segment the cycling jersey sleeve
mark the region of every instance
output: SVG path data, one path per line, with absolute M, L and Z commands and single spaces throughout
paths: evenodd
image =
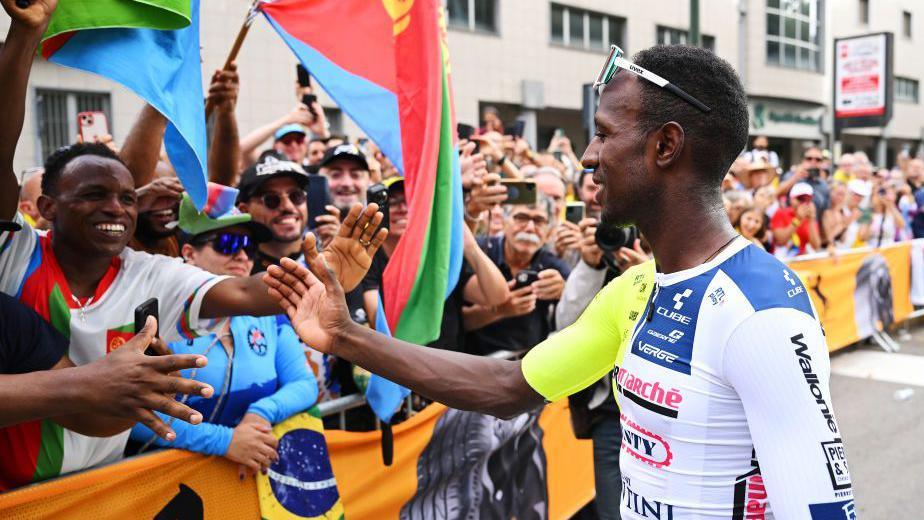
M 620 354 L 623 341 L 628 338 L 638 317 L 642 314 L 653 284 L 654 274 L 654 261 L 631 268 L 613 280 L 601 290 L 575 323 L 537 345 L 522 359 L 522 371 L 526 380 L 534 390 L 550 402 L 582 390 L 597 381 L 613 368 Z
M 808 314 L 791 308 L 775 308 L 759 311 L 744 321 L 731 335 L 726 346 L 724 361 L 725 378 L 736 389 L 743 405 L 762 477 L 766 487 L 771 508 L 776 518 L 799 519 L 827 519 L 854 518 L 851 482 L 844 448 L 833 412 L 829 383 L 830 365 L 826 342 L 819 323 Z

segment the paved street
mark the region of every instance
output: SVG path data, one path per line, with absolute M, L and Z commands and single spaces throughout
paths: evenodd
M 875 345 L 863 345 L 832 354 L 832 390 L 835 409 L 848 453 L 858 513 L 861 519 L 924 519 L 924 324 L 912 328 L 910 341 L 901 341 L 900 353 L 887 354 Z M 895 391 L 911 388 L 915 393 L 905 400 L 895 400 Z

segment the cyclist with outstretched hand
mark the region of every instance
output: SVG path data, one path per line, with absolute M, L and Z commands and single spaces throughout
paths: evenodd
M 828 353 L 822 328 L 802 283 L 789 268 L 733 231 L 723 210 L 719 184 L 746 141 L 749 127 L 746 97 L 734 69 L 711 51 L 683 46 L 658 46 L 639 52 L 632 64 L 614 47 L 596 83 L 601 92 L 594 137 L 581 162 L 593 172 L 604 221 L 637 225 L 652 247 L 658 268 L 644 264 L 631 269 L 601 290 L 576 323 L 532 349 L 522 361 L 504 361 L 417 347 L 352 324 L 339 285 L 313 248 L 305 250 L 309 271 L 291 260 L 270 269 L 266 279 L 272 295 L 280 300 L 302 340 L 318 349 L 346 359 L 449 406 L 508 417 L 580 390 L 612 370 L 614 392 L 620 405 L 623 434 L 620 462 L 623 484 L 620 500 L 623 519 L 759 518 L 824 519 L 856 518 L 845 452 L 831 404 Z

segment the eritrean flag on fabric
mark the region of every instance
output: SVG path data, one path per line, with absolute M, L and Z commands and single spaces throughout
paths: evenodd
M 199 45 L 199 0 L 60 0 L 42 42 L 41 54 L 51 62 L 100 75 L 125 86 L 161 112 L 168 120 L 164 141 L 168 156 L 181 182 L 197 207 L 201 209 L 206 203 L 207 140 Z
M 462 194 L 449 75 L 448 48 L 445 43 L 445 22 L 439 0 L 274 0 L 259 7 L 275 30 L 326 91 L 405 176 L 405 191 L 409 207 L 408 226 L 383 275 L 384 315 L 395 337 L 423 345 L 439 337 L 445 298 L 457 284 L 462 257 Z M 379 417 L 387 422 L 398 403 L 376 404 L 367 391 L 367 397 Z M 380 378 L 372 377 L 369 390 L 374 390 Z

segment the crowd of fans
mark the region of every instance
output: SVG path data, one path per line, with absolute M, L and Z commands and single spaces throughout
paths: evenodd
M 744 153 L 733 164 L 723 184 L 723 197 L 730 220 L 739 232 L 779 258 L 783 260 L 810 253 L 827 252 L 834 254 L 839 251 L 866 246 L 878 247 L 913 238 L 924 238 L 924 211 L 924 176 L 924 160 L 912 158 L 906 150 L 900 153 L 893 169 L 876 167 L 862 150 L 843 154 L 835 160 L 829 151 L 813 145 L 803 151 L 801 162 L 794 164 L 786 171 L 780 168 L 777 154 L 767 149 L 767 137 L 759 136 L 753 140 L 753 149 Z
M 358 219 L 375 231 L 368 210 L 360 216 L 356 205 L 366 205 L 369 193 L 385 191 L 388 237 L 372 246 L 371 266 L 361 279 L 345 284 L 351 317 L 374 328 L 386 266 L 409 222 L 403 179 L 388 158 L 368 139 L 331 135 L 321 105 L 297 103 L 293 110 L 239 138 L 235 116 L 239 80 L 234 67 L 213 74 L 208 101 L 214 107 L 209 155 L 209 206 L 201 214 L 193 206 L 162 149 L 166 121 L 155 109 L 145 106 L 122 144 L 102 135 L 95 144 L 78 142 L 52 154 L 43 165 L 21 173 L 17 217 L 0 235 L 0 288 L 11 296 L 42 294 L 42 284 L 53 283 L 64 292 L 63 305 L 88 324 L 70 339 L 70 354 L 77 365 L 94 362 L 122 346 L 110 332 L 131 321 L 130 312 L 150 297 L 158 297 L 162 336 L 173 353 L 204 356 L 208 365 L 184 364 L 183 376 L 204 385 L 173 390 L 187 393 L 181 408 L 160 407 L 162 420 L 190 409 L 196 413 L 195 426 L 170 419 L 172 436 L 149 416 L 127 432 L 106 439 L 111 447 L 70 467 L 76 470 L 119 459 L 122 454 L 169 446 L 226 457 L 240 464 L 242 473 L 263 470 L 277 457 L 271 426 L 320 402 L 362 391 L 362 371 L 301 343 L 256 276 L 285 257 L 300 261 L 309 230 L 323 251 L 351 234 Z M 521 351 L 575 321 L 597 291 L 620 272 L 649 258 L 643 237 L 605 245 L 597 235 L 600 213 L 592 171 L 583 168 L 569 138 L 557 130 L 548 145 L 535 148 L 506 126 L 494 108 L 486 108 L 479 128 L 459 143 L 465 210 L 464 261 L 459 282 L 446 301 L 439 336 L 428 346 L 485 355 L 501 350 Z M 819 147 L 806 148 L 801 161 L 787 169 L 760 135 L 729 170 L 722 188 L 728 217 L 740 233 L 779 258 L 887 244 L 924 234 L 924 168 L 924 162 L 902 154 L 894 169 L 876 168 L 862 151 L 835 158 Z M 576 434 L 594 440 L 598 477 L 616 480 L 597 489 L 618 484 L 619 418 L 607 378 L 571 398 Z M 536 203 L 509 204 L 506 178 L 535 183 Z M 52 368 L 59 361 L 51 356 L 41 362 L 16 364 L 4 357 L 4 374 Z M 369 411 L 356 411 L 346 425 L 353 430 L 375 427 Z M 23 475 L 6 473 L 0 489 L 24 484 Z M 20 301 L 47 315 L 48 303 L 22 297 Z M 93 330 L 101 312 L 120 314 Z M 296 86 L 295 100 L 311 93 L 310 87 Z M 581 208 L 576 218 L 566 218 L 568 205 Z M 0 443 L 13 442 L 14 436 L 0 434 Z

